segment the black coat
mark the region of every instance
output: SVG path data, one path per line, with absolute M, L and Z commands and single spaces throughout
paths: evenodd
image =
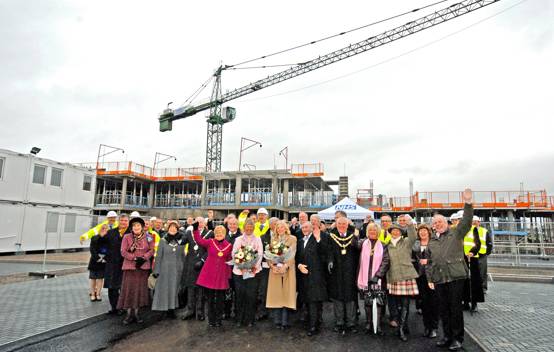
M 109 247 L 109 243 L 106 236 L 102 237 L 98 235 L 96 235 L 91 238 L 89 251 L 91 255 L 88 266 L 88 270 L 97 272 L 101 272 L 105 271 L 105 269 Z
M 122 237 L 120 235 L 118 227 L 109 230 L 105 237 L 107 238 L 108 246 L 108 253 L 106 258 L 107 262 L 105 268 L 105 272 L 104 287 L 110 289 L 118 289 L 121 287 L 123 258 L 121 254 L 121 244 L 125 234 L 131 233 L 131 228 L 129 225 Z
M 193 236 L 192 231 L 188 230 L 184 233 L 183 245 L 188 245 L 188 251 L 184 261 L 184 266 L 181 285 L 182 288 L 195 287 L 196 283 L 201 267 L 199 263 L 200 261 L 205 262 L 207 255 L 206 249 L 195 242 Z M 214 233 L 206 228 L 200 234 L 205 238 L 210 238 Z
M 236 233 L 231 236 L 230 233 L 231 232 L 227 229 L 226 237 L 225 238 L 229 243 L 234 244 L 234 243 L 236 239 L 237 238 L 242 235 L 242 234 L 239 228 L 238 227 Z
M 296 265 L 303 264 L 307 266 L 308 274 L 302 274 L 297 268 L 297 290 L 305 302 L 321 302 L 328 299 L 324 268 L 326 260 L 326 253 L 323 241 L 317 242 L 312 235 L 304 249 L 304 243 L 302 238 L 297 244 L 297 250 L 295 259 Z
M 333 234 L 340 237 L 337 229 L 332 229 L 328 242 L 328 263 L 333 262 L 333 268 L 330 274 L 329 281 L 329 294 L 330 298 L 341 301 L 347 302 L 356 300 L 358 290 L 356 285 L 357 281 L 357 276 L 359 257 L 359 252 L 355 242 L 357 242 L 357 238 L 353 236 L 351 245 L 346 248 L 346 255 L 341 253 L 342 249 L 331 237 Z M 352 230 L 347 229 L 347 237 L 354 234 Z

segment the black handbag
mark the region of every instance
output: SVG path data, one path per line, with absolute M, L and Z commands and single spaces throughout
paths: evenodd
M 194 263 L 194 270 L 196 271 L 200 271 L 202 268 L 204 264 L 204 261 L 201 259 L 199 260 L 198 261 Z
M 386 291 L 381 289 L 370 289 L 362 292 L 363 294 L 364 305 L 368 307 L 370 307 L 373 305 L 373 301 L 376 300 L 378 306 L 384 306 L 386 301 Z

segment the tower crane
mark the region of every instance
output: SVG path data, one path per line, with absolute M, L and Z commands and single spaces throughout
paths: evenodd
M 167 107 L 159 117 L 160 132 L 171 131 L 173 121 L 195 115 L 202 111 L 209 110 L 207 121 L 206 172 L 221 172 L 222 144 L 222 133 L 224 124 L 233 121 L 236 115 L 236 110 L 231 107 L 222 107 L 225 103 L 293 78 L 357 55 L 401 39 L 493 4 L 501 0 L 466 0 L 451 5 L 422 17 L 376 35 L 300 64 L 294 65 L 287 69 L 222 94 L 221 81 L 221 75 L 223 71 L 231 68 L 234 66 L 222 65 L 216 69 L 213 75 L 214 81 L 210 101 L 197 105 L 186 105 L 173 109 Z

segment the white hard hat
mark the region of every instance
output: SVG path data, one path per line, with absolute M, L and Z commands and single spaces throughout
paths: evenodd
M 458 214 L 459 213 L 455 213 L 451 215 L 450 218 L 451 222 L 453 220 L 455 220 L 459 219 Z
M 152 217 L 148 220 L 153 221 L 157 220 L 157 218 L 156 217 Z
M 107 217 L 110 218 L 114 218 L 118 216 L 116 212 L 114 211 L 110 211 L 107 213 Z
M 472 221 L 480 221 L 480 218 L 479 217 L 474 215 L 472 219 Z
M 263 208 L 259 208 L 257 212 L 257 214 L 262 214 L 269 215 L 267 209 Z
M 130 215 L 131 218 L 138 217 L 140 217 L 140 213 L 137 211 L 133 211 Z

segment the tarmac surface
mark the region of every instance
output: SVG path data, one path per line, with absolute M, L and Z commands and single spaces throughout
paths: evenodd
M 0 262 L 0 276 L 7 275 L 23 273 L 34 272 L 42 272 L 42 263 L 18 263 L 4 262 Z M 76 265 L 70 264 L 46 264 L 46 271 L 65 269 L 76 267 Z
M 104 315 L 108 308 L 106 293 L 102 302 L 90 302 L 88 298 L 88 281 L 86 273 L 62 276 L 52 279 L 31 281 L 0 285 L 0 296 L 5 304 L 0 305 L 0 351 L 119 351 L 204 351 L 208 350 L 239 351 L 259 350 L 280 351 L 351 351 L 370 350 L 441 351 L 435 347 L 436 340 L 421 337 L 422 329 L 421 316 L 416 313 L 412 303 L 409 322 L 411 333 L 406 343 L 399 340 L 392 329 L 385 327 L 386 337 L 368 336 L 361 331 L 365 317 L 360 315 L 360 332 L 342 337 L 332 331 L 333 323 L 332 307 L 326 303 L 324 311 L 324 325 L 321 334 L 308 338 L 301 324 L 292 316 L 293 327 L 286 331 L 277 330 L 270 321 L 259 322 L 254 328 L 236 328 L 231 321 L 226 321 L 221 329 L 209 328 L 206 321 L 162 320 L 159 312 L 144 312 L 145 323 L 141 325 L 122 326 L 122 317 Z M 542 284 L 506 282 L 489 283 L 489 292 L 486 296 L 487 302 L 479 305 L 479 312 L 473 315 L 465 314 L 466 330 L 465 351 L 554 351 L 554 284 Z

